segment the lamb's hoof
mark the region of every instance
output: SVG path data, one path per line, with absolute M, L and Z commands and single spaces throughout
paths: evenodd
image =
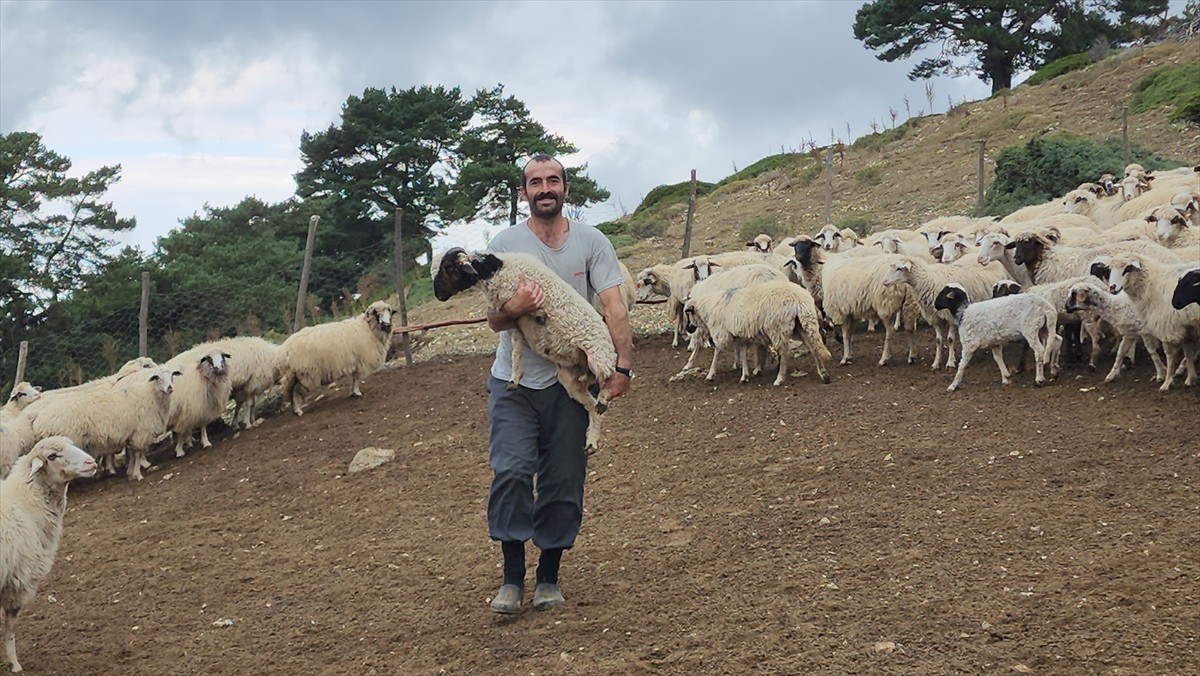
M 303 415 L 303 411 L 299 408 L 293 408 L 292 411 L 295 416 L 299 417 Z
M 363 392 L 355 390 L 357 391 L 352 391 L 351 396 L 354 397 L 359 398 L 363 396 Z
M 609 404 L 602 402 L 598 401 L 595 405 L 595 410 L 597 415 L 601 415 L 605 413 Z
M 888 361 L 884 359 L 881 359 L 878 363 L 879 368 L 880 367 L 885 367 L 888 365 Z
M 777 387 L 783 384 L 785 380 L 779 379 L 778 379 L 773 382 L 773 386 Z
M 907 358 L 906 363 L 909 365 L 915 365 L 917 362 L 916 358 L 911 356 Z
M 709 374 L 705 376 L 705 380 L 708 382 L 712 382 L 716 379 L 715 378 L 712 374 Z
M 1169 391 L 1170 387 L 1170 383 L 1169 382 L 1165 382 L 1158 388 L 1160 392 L 1165 392 Z
M 175 453 L 176 458 L 181 458 L 185 457 L 185 453 L 182 449 L 178 449 Z
M 952 392 L 956 391 L 957 387 L 953 384 L 949 386 L 948 385 L 947 390 L 948 392 Z
M 509 382 L 506 386 L 506 390 L 510 391 L 514 391 L 518 389 L 519 385 L 517 382 Z
M 1003 386 L 1007 386 L 1011 384 L 1011 380 L 1007 379 L 1002 379 L 1002 384 Z
M 202 444 L 202 448 L 210 448 L 212 447 L 212 443 L 210 442 L 203 442 Z
M 1046 382 L 1046 378 L 1041 378 L 1039 379 L 1035 379 L 1035 385 L 1039 387 L 1043 386 Z
M 820 375 L 820 378 L 823 384 L 828 384 L 831 382 L 831 378 L 829 374 L 825 373 Z
M 591 456 L 595 454 L 598 449 L 596 444 L 592 443 L 586 445 L 585 450 L 587 456 Z
M 839 365 L 844 366 L 849 365 L 852 363 L 852 359 L 847 358 L 843 358 L 839 363 Z

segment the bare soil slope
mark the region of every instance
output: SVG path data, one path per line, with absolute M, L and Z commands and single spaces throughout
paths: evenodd
M 285 414 L 179 461 L 168 459 L 139 485 L 112 478 L 73 486 L 63 545 L 55 568 L 20 623 L 20 651 L 29 673 L 86 674 L 661 673 L 1200 673 L 1200 455 L 1194 430 L 1200 403 L 1196 390 L 1159 394 L 1148 385 L 1145 363 L 1117 385 L 1096 387 L 1101 374 L 1069 374 L 1038 390 L 1027 373 L 1003 389 L 991 360 L 978 359 L 959 394 L 944 393 L 949 376 L 920 367 L 876 368 L 877 336 L 867 335 L 855 366 L 835 368 L 830 386 L 805 375 L 773 389 L 766 378 L 741 386 L 726 372 L 715 385 L 665 382 L 683 363 L 664 337 L 641 340 L 634 393 L 609 410 L 604 449 L 592 459 L 582 537 L 563 562 L 566 608 L 498 620 L 486 607 L 500 576 L 497 547 L 486 538 L 485 356 L 445 359 L 379 373 L 366 382 L 364 400 L 332 394 L 299 419 Z M 367 445 L 398 449 L 397 461 L 365 473 L 346 475 L 353 454 Z

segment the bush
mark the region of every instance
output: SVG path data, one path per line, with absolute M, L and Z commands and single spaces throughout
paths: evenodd
M 1175 107 L 1170 116 L 1171 121 L 1196 121 L 1197 98 L 1200 98 L 1200 64 L 1193 63 L 1160 68 L 1137 83 L 1132 90 L 1134 94 L 1130 101 L 1130 111 L 1136 113 L 1143 112 L 1164 106 Z
M 882 168 L 878 166 L 870 166 L 856 172 L 856 179 L 859 185 L 866 186 L 878 185 L 882 180 Z
M 807 187 L 823 175 L 824 167 L 820 164 L 814 163 L 805 167 L 800 173 L 798 177 L 798 181 L 802 187 Z
M 766 234 L 770 236 L 774 239 L 778 239 L 785 235 L 785 231 L 782 225 L 778 221 L 777 216 L 763 216 L 754 219 L 742 225 L 739 231 L 739 236 L 743 242 L 747 242 L 751 241 L 760 234 Z
M 752 179 L 774 170 L 781 169 L 789 171 L 799 166 L 802 160 L 802 155 L 795 153 L 783 153 L 766 157 L 721 180 L 717 185 L 723 185 L 737 181 Z
M 1046 64 L 1026 80 L 1025 84 L 1033 86 L 1043 83 L 1066 73 L 1084 68 L 1093 62 L 1087 51 L 1062 57 Z
M 627 233 L 638 239 L 644 239 L 661 236 L 666 232 L 667 224 L 665 217 L 654 215 L 636 216 L 628 222 Z
M 1005 215 L 1021 207 L 1046 202 L 1075 188 L 1081 183 L 1095 180 L 1105 172 L 1120 176 L 1124 168 L 1122 144 L 1119 140 L 1111 139 L 1099 145 L 1088 140 L 1066 136 L 1034 138 L 1024 145 L 1006 148 L 998 154 L 995 164 L 995 179 L 986 194 L 986 214 L 991 215 Z M 1178 165 L 1136 147 L 1131 147 L 1131 159 L 1150 169 L 1160 169 Z
M 606 234 L 606 236 L 615 249 L 619 251 L 621 249 L 625 247 L 630 246 L 635 242 L 634 238 L 628 235 L 612 235 Z
M 620 235 L 626 233 L 628 224 L 626 222 L 610 221 L 594 226 L 604 234 L 611 237 L 611 236 Z
M 847 216 L 834 223 L 834 226 L 840 230 L 848 228 L 857 233 L 860 237 L 864 237 L 870 234 L 874 228 L 874 224 L 871 220 L 864 216 Z
M 656 209 L 665 208 L 675 204 L 686 204 L 689 198 L 690 190 L 690 180 L 681 183 L 657 186 L 648 193 L 634 212 L 635 215 Z M 716 184 L 701 181 L 697 181 L 697 197 L 707 194 L 715 188 Z
M 893 141 L 903 139 L 910 130 L 916 128 L 918 118 L 911 118 L 893 129 L 883 129 L 878 132 L 858 137 L 851 145 L 854 149 L 871 150 L 880 150 Z

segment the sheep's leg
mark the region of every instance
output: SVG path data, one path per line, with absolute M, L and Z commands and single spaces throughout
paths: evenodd
M 294 374 L 285 379 L 283 390 L 288 404 L 290 404 L 293 412 L 298 417 L 303 415 L 302 409 L 305 393 L 308 389 L 301 381 L 299 375 Z
M 1179 344 L 1169 344 L 1164 342 L 1163 347 L 1166 358 L 1165 369 L 1166 375 L 1162 385 L 1159 389 L 1164 392 L 1169 390 L 1174 381 L 1181 351 Z
M 1143 344 L 1149 355 L 1155 370 L 1155 374 L 1151 382 L 1157 382 L 1165 379 L 1165 366 L 1163 360 L 1159 354 L 1159 349 L 1162 345 L 1162 343 L 1149 334 L 1141 334 Z
M 890 351 L 891 341 L 895 333 L 893 322 L 891 317 L 880 317 L 880 321 L 885 329 L 885 336 L 883 344 L 882 353 L 878 365 L 882 367 L 887 365 L 888 360 L 890 356 Z
M 257 395 L 250 395 L 246 403 L 246 415 L 243 427 L 247 429 L 251 428 L 255 426 L 256 414 Z
M 1088 366 L 1092 371 L 1096 371 L 1096 361 L 1099 355 L 1100 349 L 1100 328 L 1098 319 L 1093 318 L 1083 322 L 1082 327 L 1087 334 L 1091 343 Z
M 1195 363 L 1197 355 L 1197 349 L 1195 344 L 1191 342 L 1187 342 L 1183 344 L 1184 362 L 1187 372 L 1187 374 L 1184 385 L 1188 387 L 1195 385 L 1196 377 L 1196 370 Z
M 949 323 L 947 327 L 947 349 L 948 351 L 945 366 L 948 369 L 955 368 L 957 359 L 956 358 L 957 353 L 961 348 L 961 340 L 959 339 L 957 326 L 953 323 Z
M 108 454 L 103 457 L 101 461 L 103 467 L 106 474 L 116 474 L 115 457 L 113 454 Z
M 692 337 L 690 348 L 690 355 L 688 360 L 684 367 L 674 376 L 670 378 L 670 382 L 675 382 L 683 379 L 685 376 L 693 371 L 696 359 L 701 348 L 702 340 L 698 334 Z
M 1040 386 L 1046 382 L 1044 372 L 1045 363 L 1048 361 L 1046 347 L 1041 341 L 1037 333 L 1025 334 L 1025 340 L 1034 353 L 1035 363 L 1035 383 Z M 1048 335 L 1046 340 L 1048 345 L 1055 339 Z
M 1130 352 L 1132 352 L 1136 345 L 1136 339 L 1131 336 L 1122 336 L 1121 340 L 1117 348 L 1113 366 L 1105 378 L 1106 383 L 1114 382 L 1120 375 L 1124 366 L 1124 361 Z
M 141 471 L 144 458 L 144 450 L 129 449 L 127 452 L 126 473 L 128 480 L 135 480 L 140 481 L 144 479 Z
M 719 356 L 722 347 L 714 343 L 713 351 L 714 351 L 712 360 L 709 371 L 706 376 L 706 381 L 713 381 L 715 378 Z
M 351 395 L 353 397 L 359 398 L 363 396 L 363 394 L 360 388 L 363 378 L 362 370 L 356 368 L 351 375 L 352 388 Z
M 742 343 L 735 346 L 735 367 L 740 367 L 741 371 L 741 377 L 739 382 L 744 383 L 749 382 L 750 378 L 749 359 L 748 360 L 749 350 L 749 345 Z
M 583 406 L 588 413 L 589 422 L 585 436 L 585 451 L 590 455 L 597 450 L 601 430 L 600 405 L 606 406 L 608 398 L 607 391 L 601 390 L 599 402 L 593 398 L 587 387 L 585 380 L 580 379 L 574 372 L 560 367 L 557 373 L 558 379 L 563 386 L 568 396 Z
M 992 355 L 1000 371 L 1002 378 L 1002 385 L 1008 385 L 1011 383 L 1010 374 L 1006 366 L 1001 345 L 996 345 L 991 348 Z
M 943 349 L 947 339 L 946 334 L 946 327 L 939 321 L 935 319 L 933 325 L 935 332 L 935 356 L 933 361 L 932 370 L 939 370 L 943 354 Z
M 17 658 L 15 639 L 17 620 L 20 608 L 9 608 L 5 607 L 3 611 L 5 642 L 7 659 L 11 667 L 12 672 L 21 672 L 23 669 Z
M 778 353 L 779 363 L 779 367 L 776 378 L 774 382 L 774 386 L 778 386 L 784 383 L 787 377 L 791 350 L 787 338 L 782 339 L 784 340 L 775 343 L 776 350 Z
M 752 371 L 752 376 L 759 376 L 768 364 L 769 358 L 767 347 L 764 345 L 758 345 L 756 353 L 756 361 L 754 369 Z
M 185 433 L 181 431 L 175 431 L 176 439 L 175 454 L 177 458 L 185 457 L 184 445 L 185 439 L 190 440 L 191 435 L 191 431 L 189 428 Z
M 511 378 L 506 386 L 506 390 L 513 391 L 517 389 L 523 376 L 523 340 L 519 332 L 515 331 L 510 332 L 512 348 L 511 353 L 512 371 Z
M 911 322 L 911 326 L 906 327 L 909 337 L 909 346 L 907 358 L 907 364 L 912 365 L 916 364 L 916 336 L 917 330 L 916 321 Z
M 867 331 L 872 333 L 877 331 L 878 320 L 875 318 L 871 318 L 866 321 L 868 322 Z
M 843 355 L 840 364 L 844 366 L 850 364 L 852 360 L 851 351 L 852 319 L 848 317 L 841 324 Z
M 235 406 L 232 418 L 233 427 L 236 429 L 242 426 L 242 421 L 239 421 L 239 414 L 241 413 L 243 405 L 243 400 L 239 397 L 234 396 Z
M 952 392 L 958 388 L 962 380 L 965 370 L 973 355 L 974 349 L 969 349 L 964 346 L 961 357 L 958 362 L 957 371 L 955 376 L 952 382 L 947 389 Z
M 200 434 L 201 444 L 203 448 L 210 448 L 212 445 L 208 437 L 207 432 L 207 423 L 205 423 L 200 426 Z

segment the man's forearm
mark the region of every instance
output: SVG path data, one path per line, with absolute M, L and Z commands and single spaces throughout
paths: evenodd
M 517 326 L 517 318 L 512 316 L 505 312 L 503 306 L 499 309 L 489 308 L 487 312 L 487 323 L 489 328 L 493 331 L 498 333 L 512 329 Z
M 607 324 L 617 352 L 617 365 L 626 368 L 632 368 L 633 364 L 632 331 L 631 324 L 627 312 L 620 312 L 618 316 L 610 316 Z

